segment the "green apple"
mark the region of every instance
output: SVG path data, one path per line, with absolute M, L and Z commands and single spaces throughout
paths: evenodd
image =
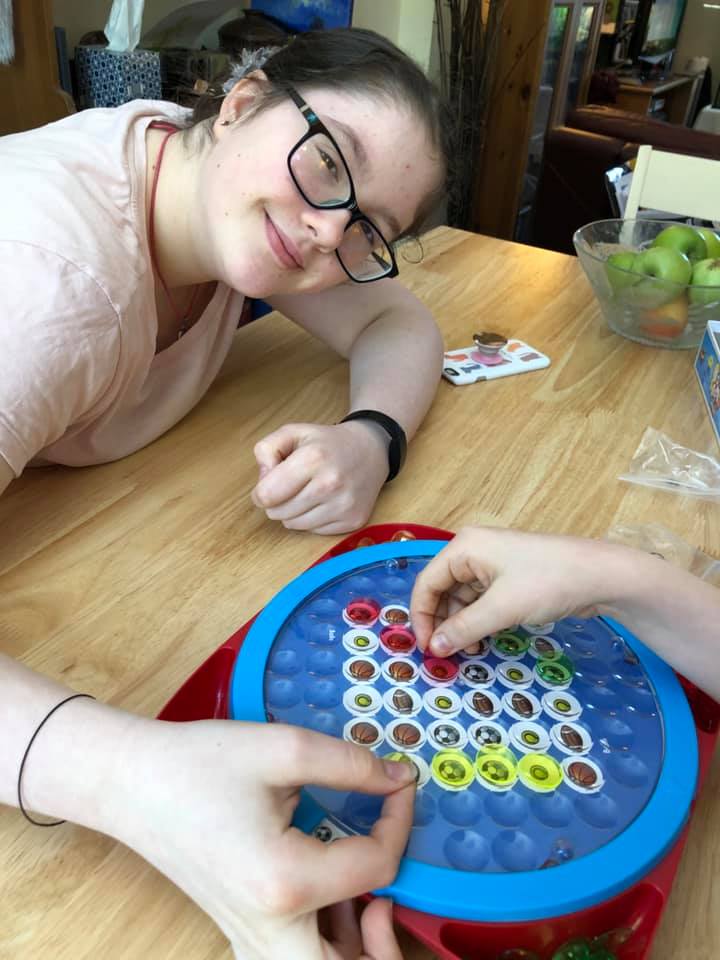
M 637 256 L 635 252 L 624 251 L 612 254 L 606 259 L 606 269 L 608 280 L 615 295 L 620 295 L 627 287 L 631 287 L 642 281 L 642 275 L 633 272 L 633 266 Z
M 698 305 L 707 305 L 720 301 L 720 259 L 709 258 L 699 261 L 694 265 L 689 293 L 691 303 Z
M 684 255 L 693 263 L 708 256 L 705 240 L 696 228 L 688 225 L 677 224 L 666 228 L 660 232 L 653 242 L 652 246 L 672 249 Z
M 624 289 L 621 295 L 623 300 L 629 304 L 650 309 L 660 306 L 677 298 L 684 290 L 680 289 L 689 284 L 692 273 L 692 266 L 687 257 L 672 248 L 651 246 L 635 256 L 632 271 L 643 276 L 641 281 Z
M 706 243 L 707 257 L 713 259 L 720 258 L 720 235 L 713 229 L 706 227 L 696 227 L 695 229 L 701 234 Z

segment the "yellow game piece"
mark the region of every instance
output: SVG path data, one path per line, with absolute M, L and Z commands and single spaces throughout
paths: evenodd
M 558 788 L 563 781 L 562 769 L 555 759 L 545 754 L 528 754 L 521 759 L 518 765 L 517 771 L 522 783 L 531 789 L 538 792 L 550 792 Z
M 511 788 L 517 780 L 517 768 L 515 756 L 506 748 L 501 748 L 485 751 L 481 751 L 478 755 L 475 762 L 475 768 L 479 782 L 492 790 L 506 790 Z
M 436 782 L 442 787 L 455 790 L 463 789 L 474 781 L 474 771 L 472 761 L 461 750 L 446 750 L 438 753 L 434 756 L 431 765 L 432 775 Z

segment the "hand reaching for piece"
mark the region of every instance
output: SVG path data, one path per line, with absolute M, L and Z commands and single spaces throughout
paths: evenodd
M 543 623 L 571 616 L 588 617 L 598 614 L 616 619 L 679 672 L 717 699 L 720 695 L 720 590 L 657 556 L 607 541 L 528 533 L 498 528 L 466 527 L 438 554 L 417 577 L 411 600 L 411 617 L 419 648 L 444 657 L 462 649 L 472 652 L 480 638 L 521 623 Z M 692 638 L 692 642 L 677 642 L 679 638 Z
M 412 820 L 414 785 L 408 764 L 384 762 L 364 748 L 296 727 L 223 721 L 168 723 L 148 720 L 139 743 L 131 788 L 135 802 L 126 804 L 114 834 L 149 860 L 186 892 L 217 922 L 243 960 L 402 960 L 392 929 L 390 904 L 373 900 L 357 921 L 351 898 L 392 882 L 406 844 Z M 355 836 L 325 843 L 290 826 L 302 785 L 311 784 L 386 796 L 380 816 L 368 836 Z M 319 911 L 333 904 L 322 916 L 323 934 L 319 924 Z
M 592 616 L 599 602 L 610 599 L 610 579 L 599 561 L 604 554 L 612 555 L 613 545 L 568 537 L 532 534 L 497 528 L 466 527 L 427 565 L 417 578 L 411 600 L 411 617 L 420 648 L 443 657 L 463 649 L 472 652 L 480 638 L 522 622 L 541 623 L 572 615 Z

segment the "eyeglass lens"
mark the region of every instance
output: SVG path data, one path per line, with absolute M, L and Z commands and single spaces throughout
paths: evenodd
M 308 201 L 319 207 L 336 208 L 349 201 L 352 194 L 351 180 L 343 158 L 332 141 L 321 132 L 308 138 L 292 154 L 290 166 L 297 183 Z M 344 266 L 354 278 L 365 279 L 384 275 L 392 269 L 392 258 L 386 242 L 367 219 L 359 219 L 350 224 L 338 249 L 338 254 Z

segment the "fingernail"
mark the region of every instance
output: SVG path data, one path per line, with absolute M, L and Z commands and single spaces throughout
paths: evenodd
M 383 760 L 385 771 L 387 776 L 396 781 L 408 783 L 415 779 L 415 770 L 412 764 L 402 761 Z
M 451 653 L 451 646 L 447 637 L 443 634 L 436 634 L 431 641 L 431 648 L 434 653 L 439 656 L 445 656 Z

